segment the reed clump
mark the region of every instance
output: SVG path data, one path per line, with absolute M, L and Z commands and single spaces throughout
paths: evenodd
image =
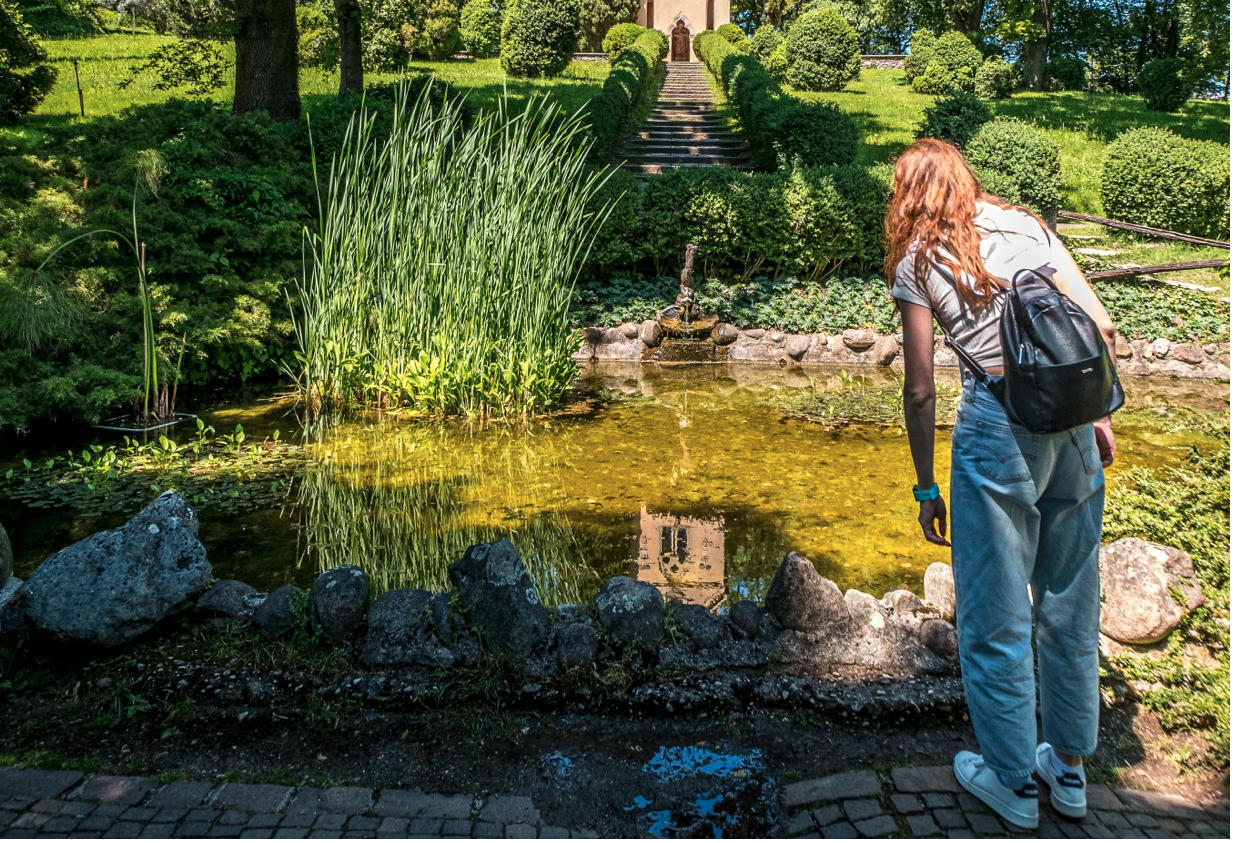
M 293 313 L 298 347 L 291 373 L 313 415 L 361 406 L 405 406 L 436 415 L 502 416 L 527 415 L 552 408 L 576 375 L 571 356 L 579 341 L 568 322 L 575 277 L 608 210 L 589 210 L 588 202 L 607 177 L 585 166 L 589 147 L 580 115 L 568 116 L 544 97 L 514 104 L 507 98 L 469 125 L 458 102 L 439 104 L 427 88 L 414 100 L 404 87 L 396 94 L 389 136 L 377 137 L 373 111 L 362 107 L 353 118 L 323 186 L 314 166 L 320 201 L 318 230 L 305 232 L 305 267 Z

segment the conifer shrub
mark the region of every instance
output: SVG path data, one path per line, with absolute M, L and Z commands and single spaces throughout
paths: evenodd
M 50 91 L 57 75 L 47 60 L 47 53 L 37 40 L 32 30 L 22 17 L 16 6 L 8 0 L 0 0 L 0 122 L 10 122 L 25 114 L 33 112 Z
M 905 58 L 903 68 L 907 80 L 912 83 L 916 77 L 923 73 L 931 60 L 934 44 L 937 39 L 934 33 L 928 29 L 920 29 L 913 33 L 910 38 L 909 54 Z
M 771 54 L 784 41 L 784 35 L 780 30 L 769 24 L 762 24 L 755 32 L 750 42 L 750 54 L 760 61 L 766 63 Z
M 501 61 L 503 69 L 511 75 L 521 77 L 546 77 L 559 75 L 570 63 L 577 41 L 580 24 L 579 0 L 509 0 L 505 6 L 501 38 Z
M 925 110 L 923 122 L 918 126 L 917 138 L 933 138 L 949 141 L 963 148 L 980 128 L 992 119 L 992 113 L 982 100 L 970 93 L 959 91 L 938 100 L 935 104 Z
M 459 27 L 461 39 L 465 49 L 475 58 L 484 58 L 489 56 L 500 46 L 501 26 L 501 17 L 494 7 L 492 0 L 469 0 L 463 8 L 460 16 Z
M 974 168 L 987 175 L 983 185 L 990 192 L 1013 204 L 1024 204 L 1048 221 L 1054 217 L 1061 204 L 1060 148 L 1037 128 L 1017 121 L 1000 119 L 984 124 L 965 145 L 965 157 Z M 998 189 L 993 189 L 991 179 Z
M 748 41 L 743 31 L 735 24 L 730 22 L 722 25 L 716 29 L 716 33 L 732 44 L 739 47 Z
M 843 89 L 848 82 L 857 77 L 860 71 L 860 52 L 857 34 L 851 25 L 834 9 L 825 8 L 805 14 L 795 22 L 785 39 L 788 83 L 797 89 L 813 91 L 833 91 Z
M 944 34 L 935 41 L 930 50 L 929 61 L 921 72 L 912 79 L 912 87 L 915 92 L 927 94 L 944 95 L 956 90 L 973 91 L 976 73 L 985 60 L 981 52 L 963 33 L 953 31 Z
M 1135 79 L 1136 88 L 1141 94 L 1149 111 L 1176 112 L 1181 110 L 1193 92 L 1193 82 L 1184 75 L 1184 63 L 1179 59 L 1168 58 L 1151 60 L 1142 67 Z
M 1123 221 L 1219 239 L 1229 239 L 1229 199 L 1230 177 L 1228 148 L 1213 142 L 1185 139 L 1166 129 L 1145 127 L 1127 130 L 1111 144 L 1102 171 L 1101 186 L 1103 207 L 1107 216 Z
M 974 93 L 982 99 L 1004 99 L 1010 97 L 1017 87 L 1019 75 L 1014 65 L 999 58 L 989 58 L 977 69 L 974 80 Z
M 1046 73 L 1052 90 L 1059 90 L 1080 91 L 1086 88 L 1086 74 L 1088 66 L 1085 61 L 1076 57 L 1061 57 L 1047 62 Z

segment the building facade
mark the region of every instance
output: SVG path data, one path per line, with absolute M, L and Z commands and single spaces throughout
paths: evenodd
M 713 30 L 730 21 L 730 0 L 642 0 L 636 22 L 644 27 L 658 29 L 669 37 L 670 49 L 668 59 L 672 61 L 698 61 L 690 46 L 694 36 L 705 30 Z

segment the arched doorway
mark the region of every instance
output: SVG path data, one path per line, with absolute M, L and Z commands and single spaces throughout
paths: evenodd
M 688 62 L 691 58 L 691 38 L 690 33 L 684 22 L 679 20 L 671 32 L 671 60 L 675 62 L 680 61 Z

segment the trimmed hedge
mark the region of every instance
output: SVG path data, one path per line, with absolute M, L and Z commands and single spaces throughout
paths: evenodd
M 494 10 L 491 0 L 469 0 L 462 10 L 459 25 L 460 35 L 465 48 L 474 58 L 484 58 L 489 56 L 500 46 L 502 21 L 500 13 Z
M 595 143 L 591 154 L 594 159 L 605 160 L 611 155 L 619 138 L 628 126 L 630 116 L 653 78 L 661 60 L 667 55 L 669 44 L 665 34 L 657 30 L 644 29 L 635 42 L 621 52 L 613 64 L 600 93 L 589 102 L 588 106 Z
M 953 31 L 944 34 L 933 43 L 930 49 L 928 62 L 924 68 L 912 81 L 913 92 L 928 94 L 944 95 L 956 90 L 973 91 L 976 71 L 983 65 L 984 57 L 979 49 L 962 33 Z
M 924 111 L 924 118 L 917 131 L 917 138 L 934 138 L 951 142 L 961 147 L 965 146 L 981 127 L 992 120 L 992 112 L 975 94 L 959 91 L 939 100 Z
M 615 62 L 622 51 L 631 46 L 647 30 L 636 23 L 620 23 L 611 27 L 605 35 L 602 42 L 602 50 L 607 56 L 610 62 Z
M 861 64 L 858 36 L 853 27 L 835 9 L 825 8 L 804 14 L 794 23 L 785 40 L 788 67 L 787 80 L 794 88 L 812 91 L 838 91 L 859 75 Z
M 1109 217 L 1128 222 L 1220 239 L 1228 239 L 1230 175 L 1228 147 L 1209 141 L 1196 141 L 1183 138 L 1164 128 L 1136 128 L 1124 132 L 1109 146 L 1102 172 L 1101 188 L 1104 211 Z
M 1086 74 L 1088 66 L 1084 60 L 1076 57 L 1061 57 L 1047 62 L 1046 73 L 1052 90 L 1065 90 L 1080 91 L 1086 88 Z
M 1182 60 L 1174 58 L 1153 59 L 1143 65 L 1135 79 L 1136 88 L 1142 95 L 1149 110 L 1165 112 L 1176 112 L 1181 110 L 1188 100 L 1193 90 L 1193 83 L 1183 74 L 1184 66 Z
M 763 270 L 819 278 L 843 266 L 848 269 L 877 267 L 883 256 L 882 220 L 889 191 L 890 167 L 883 165 L 870 169 L 854 166 L 801 168 L 770 173 L 749 173 L 726 167 L 676 169 L 642 183 L 625 174 L 607 186 L 608 194 L 593 201 L 597 211 L 616 196 L 622 196 L 594 244 L 590 264 L 608 271 L 646 266 L 658 273 L 670 272 L 680 261 L 687 242 L 697 244 L 700 270 L 708 274 L 728 273 L 748 278 Z
M 983 99 L 1004 99 L 1010 97 L 1017 87 L 1019 78 L 1015 65 L 998 58 L 989 58 L 977 69 L 974 81 L 974 94 Z
M 716 33 L 735 46 L 748 52 L 749 48 L 747 44 L 747 39 L 743 31 L 735 24 L 730 22 L 723 24 L 715 30 Z
M 508 0 L 505 6 L 501 35 L 501 62 L 503 70 L 514 76 L 523 77 L 541 76 L 546 77 L 559 75 L 569 64 L 575 50 L 580 23 L 579 0 Z
M 713 75 L 719 79 L 729 101 L 736 107 L 755 168 L 767 170 L 789 166 L 836 166 L 850 164 L 855 160 L 860 136 L 855 122 L 832 103 L 806 102 L 783 91 L 770 72 L 751 56 L 744 54 L 714 32 L 706 31 L 695 37 L 693 47 Z
M 965 147 L 965 157 L 977 171 L 984 189 L 1010 203 L 1026 205 L 1048 221 L 1054 217 L 1061 204 L 1060 150 L 1058 146 L 1037 128 L 1017 121 L 1000 119 L 986 124 L 979 129 Z

